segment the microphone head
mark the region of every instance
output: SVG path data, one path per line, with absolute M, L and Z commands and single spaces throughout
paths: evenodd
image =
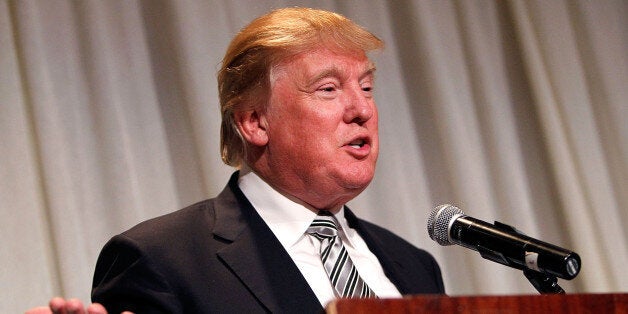
M 428 233 L 431 239 L 441 245 L 446 246 L 454 244 L 450 241 L 449 232 L 449 227 L 452 221 L 459 216 L 464 215 L 464 212 L 459 208 L 449 204 L 443 204 L 434 208 L 430 214 L 427 224 Z

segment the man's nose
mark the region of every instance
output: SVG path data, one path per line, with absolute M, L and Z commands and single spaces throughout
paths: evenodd
M 348 97 L 347 102 L 344 119 L 345 123 L 353 123 L 362 124 L 372 118 L 375 110 L 375 104 L 370 93 L 365 91 L 360 87 L 351 89 L 347 96 Z

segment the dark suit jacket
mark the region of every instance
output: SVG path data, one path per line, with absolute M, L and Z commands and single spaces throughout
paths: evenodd
M 100 253 L 95 272 L 91 300 L 104 304 L 111 313 L 129 310 L 139 313 L 255 313 L 264 312 L 287 313 L 319 313 L 323 310 L 314 293 L 286 251 L 237 186 L 237 172 L 227 186 L 216 198 L 200 202 L 178 211 L 142 223 L 110 240 Z M 386 230 L 358 218 L 347 208 L 346 217 L 351 227 L 356 229 L 379 260 L 387 276 L 402 294 L 443 294 L 444 289 L 439 267 L 432 256 Z

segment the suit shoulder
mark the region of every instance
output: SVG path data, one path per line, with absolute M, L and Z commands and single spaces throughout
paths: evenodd
M 207 254 L 216 250 L 219 244 L 212 240 L 211 232 L 214 222 L 213 200 L 209 199 L 184 208 L 140 223 L 128 230 L 111 238 L 101 251 L 97 263 L 95 275 L 95 283 L 100 282 L 102 277 L 112 273 L 121 273 L 136 264 L 149 268 L 155 273 L 172 276 L 194 263 L 193 259 L 200 258 L 208 259 Z M 197 250 L 201 247 L 207 250 Z
M 213 199 L 209 199 L 188 206 L 184 208 L 164 215 L 149 219 L 138 224 L 126 231 L 120 234 L 119 236 L 130 239 L 136 242 L 147 244 L 154 241 L 159 241 L 162 245 L 164 241 L 170 242 L 194 232 L 200 228 L 211 231 L 214 219 Z

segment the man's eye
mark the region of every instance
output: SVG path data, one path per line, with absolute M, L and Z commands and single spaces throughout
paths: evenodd
M 327 92 L 331 92 L 335 91 L 335 88 L 332 86 L 328 86 L 326 87 L 322 87 L 320 90 Z
M 371 80 L 368 80 L 360 82 L 361 89 L 365 92 L 367 92 L 369 93 L 373 91 L 374 87 L 374 86 Z

